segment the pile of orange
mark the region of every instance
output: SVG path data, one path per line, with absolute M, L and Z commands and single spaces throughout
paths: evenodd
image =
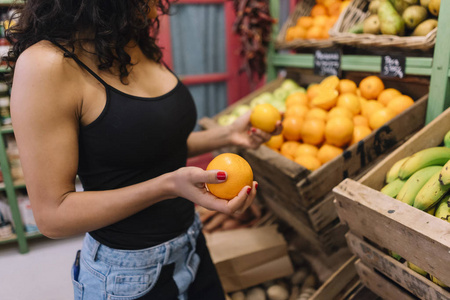
M 339 155 L 349 146 L 359 142 L 375 130 L 415 103 L 412 98 L 393 88 L 386 88 L 382 80 L 376 76 L 365 77 L 358 85 L 353 81 L 348 79 L 340 79 L 336 76 L 328 76 L 319 83 L 312 84 L 306 89 L 306 93 L 299 92 L 289 95 L 286 100 L 286 110 L 283 120 L 283 133 L 274 137 L 265 145 L 310 170 L 314 170 Z
M 316 4 L 312 8 L 309 16 L 303 16 L 298 18 L 295 26 L 288 28 L 286 32 L 286 41 L 291 41 L 297 39 L 316 39 L 314 40 L 328 39 L 329 35 L 328 31 L 331 29 L 337 20 L 340 14 L 343 10 L 350 2 L 349 0 L 316 0 Z

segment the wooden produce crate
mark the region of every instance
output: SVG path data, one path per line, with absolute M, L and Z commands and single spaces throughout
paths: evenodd
M 280 30 L 275 41 L 275 47 L 278 49 L 288 49 L 311 48 L 328 48 L 334 45 L 333 39 L 331 36 L 327 39 L 297 39 L 290 41 L 286 41 L 286 33 L 288 29 L 296 24 L 298 18 L 304 16 L 309 16 L 312 8 L 316 4 L 315 0 L 303 0 L 298 2 L 294 10 L 290 15 L 287 20 L 283 25 Z
M 392 79 L 383 79 L 386 88 L 394 87 L 416 100 L 415 104 L 380 128 L 372 133 L 362 141 L 346 149 L 343 154 L 328 162 L 318 169 L 312 172 L 263 145 L 258 150 L 238 149 L 231 149 L 245 158 L 253 168 L 255 180 L 259 181 L 258 196 L 265 203 L 284 221 L 290 225 L 314 248 L 331 254 L 346 244 L 344 234 L 347 228 L 339 222 L 333 202 L 332 188 L 348 177 L 357 178 L 366 172 L 384 155 L 399 145 L 408 137 L 424 126 L 429 81 L 423 78 L 411 77 L 402 80 Z M 215 121 L 220 115 L 230 112 L 236 105 L 248 103 L 256 96 L 264 92 L 276 89 L 281 83 L 283 79 L 279 79 L 252 94 L 237 102 L 226 110 L 212 119 L 201 120 L 200 124 L 206 128 L 216 125 Z M 306 86 L 312 83 L 321 81 L 323 77 L 316 76 L 306 70 L 288 71 L 288 78 L 293 79 L 301 85 Z M 358 84 L 369 73 L 347 72 L 345 78 L 354 80 Z
M 373 47 L 382 48 L 387 51 L 389 48 L 404 51 L 405 49 L 410 50 L 415 50 L 426 51 L 433 48 L 436 42 L 437 28 L 434 29 L 425 36 L 407 36 L 385 35 L 381 34 L 377 35 L 373 34 L 357 34 L 348 32 L 353 26 L 362 23 L 370 14 L 368 8 L 371 0 L 353 0 L 342 12 L 334 26 L 330 29 L 329 33 L 335 43 L 349 45 L 364 48 L 368 48 L 373 49 Z
M 384 184 L 386 173 L 395 162 L 418 151 L 431 147 L 441 145 L 446 132 L 450 130 L 450 109 L 448 109 L 392 153 L 357 182 L 348 178 L 333 190 L 336 197 L 336 207 L 339 217 L 349 228 L 347 240 L 350 249 L 360 258 L 362 263 L 373 270 L 387 281 L 385 285 L 397 284 L 409 293 L 421 299 L 450 299 L 450 293 L 426 278 L 409 269 L 406 265 L 392 258 L 387 254 L 386 249 L 396 252 L 402 257 L 423 269 L 450 287 L 450 268 L 447 267 L 450 250 L 450 227 L 449 223 L 383 194 L 379 191 Z M 375 286 L 368 283 L 368 287 L 382 296 L 382 292 Z

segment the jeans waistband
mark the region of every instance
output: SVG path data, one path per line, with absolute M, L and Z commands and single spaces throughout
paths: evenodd
M 185 233 L 173 239 L 159 245 L 148 248 L 136 250 L 128 250 L 114 249 L 106 246 L 100 243 L 96 240 L 88 233 L 85 235 L 83 247 L 84 254 L 90 256 L 92 260 L 101 260 L 113 265 L 124 267 L 144 267 L 153 265 L 159 263 L 165 264 L 169 263 L 172 254 L 175 254 L 188 244 L 190 244 L 195 247 L 196 240 L 201 228 L 201 223 L 197 213 L 193 223 Z

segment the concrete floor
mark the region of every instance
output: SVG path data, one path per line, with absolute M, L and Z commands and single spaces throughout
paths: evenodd
M 52 240 L 44 237 L 29 241 L 29 252 L 25 254 L 19 254 L 17 243 L 0 246 L 0 299 L 5 300 L 68 300 L 73 299 L 73 291 L 70 274 L 70 270 L 75 257 L 76 251 L 81 248 L 83 236 L 78 236 L 72 238 L 57 240 Z

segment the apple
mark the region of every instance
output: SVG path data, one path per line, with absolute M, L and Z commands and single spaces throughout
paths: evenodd
M 218 118 L 217 123 L 222 126 L 226 126 L 232 124 L 237 118 L 237 116 L 236 115 L 226 114 L 228 115 L 223 115 Z
M 241 104 L 241 105 L 236 106 L 231 113 L 232 115 L 236 115 L 238 117 L 244 114 L 251 109 L 250 105 L 245 104 Z
M 290 91 L 295 89 L 299 87 L 299 86 L 294 80 L 290 79 L 285 79 L 282 83 L 280 87 L 283 89 Z
M 250 107 L 253 108 L 257 105 L 260 104 L 267 103 L 272 100 L 273 97 L 271 93 L 267 92 L 265 92 L 254 98 L 250 101 Z
M 269 102 L 271 104 L 281 112 L 285 112 L 286 108 L 285 102 L 284 99 L 278 98 L 274 98 L 273 100 Z
M 289 91 L 280 87 L 275 90 L 274 89 L 273 95 L 275 98 L 279 98 L 285 100 L 289 93 Z
M 294 93 L 300 92 L 302 93 L 306 93 L 306 89 L 302 87 L 299 86 L 299 87 L 295 89 L 290 91 L 288 95 L 290 95 Z

